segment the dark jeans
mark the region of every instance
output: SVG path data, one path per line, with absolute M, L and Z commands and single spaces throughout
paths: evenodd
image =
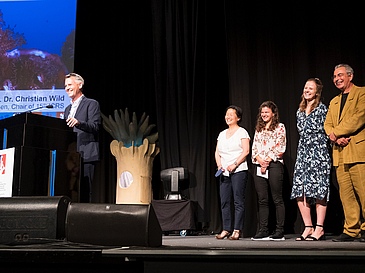
M 228 177 L 223 175 L 220 176 L 220 190 L 221 206 L 223 222 L 223 230 L 232 231 L 231 203 L 232 193 L 233 193 L 234 206 L 235 210 L 234 221 L 234 230 L 241 230 L 243 229 L 245 197 L 245 192 L 247 183 L 248 171 L 240 171 L 232 174 Z
M 257 170 L 256 170 L 259 165 L 255 165 L 254 174 L 254 182 L 258 197 L 259 211 L 259 222 L 260 230 L 263 231 L 268 232 L 269 220 L 269 187 L 270 187 L 272 198 L 276 208 L 276 231 L 284 231 L 285 211 L 284 201 L 282 196 L 283 178 L 284 171 L 282 163 L 278 162 L 271 162 L 268 168 L 269 174 L 267 179 L 257 176 Z

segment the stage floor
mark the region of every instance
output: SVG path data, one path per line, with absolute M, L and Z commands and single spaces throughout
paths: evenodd
M 132 258 L 170 257 L 168 258 L 195 257 L 198 259 L 206 259 L 213 257 L 217 259 L 229 257 L 229 258 L 256 257 L 270 256 L 275 257 L 281 256 L 290 257 L 294 256 L 309 257 L 315 256 L 318 257 L 329 257 L 344 256 L 359 257 L 365 261 L 365 243 L 357 241 L 353 242 L 333 242 L 332 240 L 336 236 L 327 236 L 327 240 L 319 241 L 296 241 L 297 235 L 286 235 L 286 241 L 254 241 L 249 238 L 242 238 L 236 241 L 226 240 L 218 240 L 213 236 L 189 236 L 183 237 L 182 236 L 163 236 L 163 246 L 152 249 L 148 248 L 128 247 L 103 250 L 103 254 L 108 256 L 121 255 Z
M 223 240 L 216 240 L 214 236 L 204 235 L 183 237 L 178 235 L 163 236 L 163 246 L 155 248 L 130 246 L 117 248 L 76 244 L 61 241 L 18 246 L 0 245 L 0 264 L 10 272 L 44 272 L 50 272 L 65 272 L 60 269 L 70 272 L 79 272 L 75 268 L 82 268 L 89 272 L 204 272 L 220 272 L 224 271 L 243 272 L 290 272 L 294 270 L 297 272 L 338 272 L 342 270 L 365 270 L 365 242 L 332 242 L 333 236 L 327 236 L 327 240 L 315 242 L 301 241 L 295 241 L 298 235 L 286 235 L 286 241 L 253 241 L 249 238 L 241 238 L 237 241 Z

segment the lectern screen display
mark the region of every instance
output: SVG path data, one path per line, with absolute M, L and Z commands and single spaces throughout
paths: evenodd
M 64 77 L 68 72 L 73 72 L 74 62 L 74 49 L 76 14 L 76 0 L 0 0 L 0 120 L 20 113 L 30 111 L 34 113 L 56 117 L 63 118 L 63 112 L 70 101 L 64 89 Z

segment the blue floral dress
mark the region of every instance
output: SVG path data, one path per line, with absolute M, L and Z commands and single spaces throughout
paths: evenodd
M 298 110 L 296 114 L 297 118 L 297 127 L 300 137 L 297 152 L 297 157 L 294 170 L 293 184 L 291 196 L 291 199 L 304 196 L 307 198 L 313 198 L 322 200 L 325 198 L 329 201 L 329 194 L 331 162 L 330 152 L 331 146 L 328 136 L 326 134 L 323 126 L 325 121 L 328 109 L 323 103 L 320 103 L 316 109 L 314 109 L 307 117 L 305 111 L 301 112 Z

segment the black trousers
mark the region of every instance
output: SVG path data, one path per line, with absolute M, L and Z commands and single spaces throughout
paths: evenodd
M 80 202 L 85 203 L 91 203 L 92 195 L 92 183 L 94 175 L 95 163 L 97 162 L 83 162 L 82 167 L 82 173 L 80 187 Z
M 284 169 L 282 163 L 278 162 L 271 162 L 268 168 L 269 176 L 268 174 L 268 179 L 258 176 L 257 177 L 257 172 L 256 168 L 260 165 L 255 165 L 254 176 L 254 180 L 256 191 L 258 196 L 259 214 L 259 227 L 261 231 L 268 232 L 269 230 L 269 190 L 270 188 L 273 201 L 275 205 L 276 211 L 276 231 L 284 231 L 285 212 L 285 208 L 283 199 L 282 194 L 283 183 Z

